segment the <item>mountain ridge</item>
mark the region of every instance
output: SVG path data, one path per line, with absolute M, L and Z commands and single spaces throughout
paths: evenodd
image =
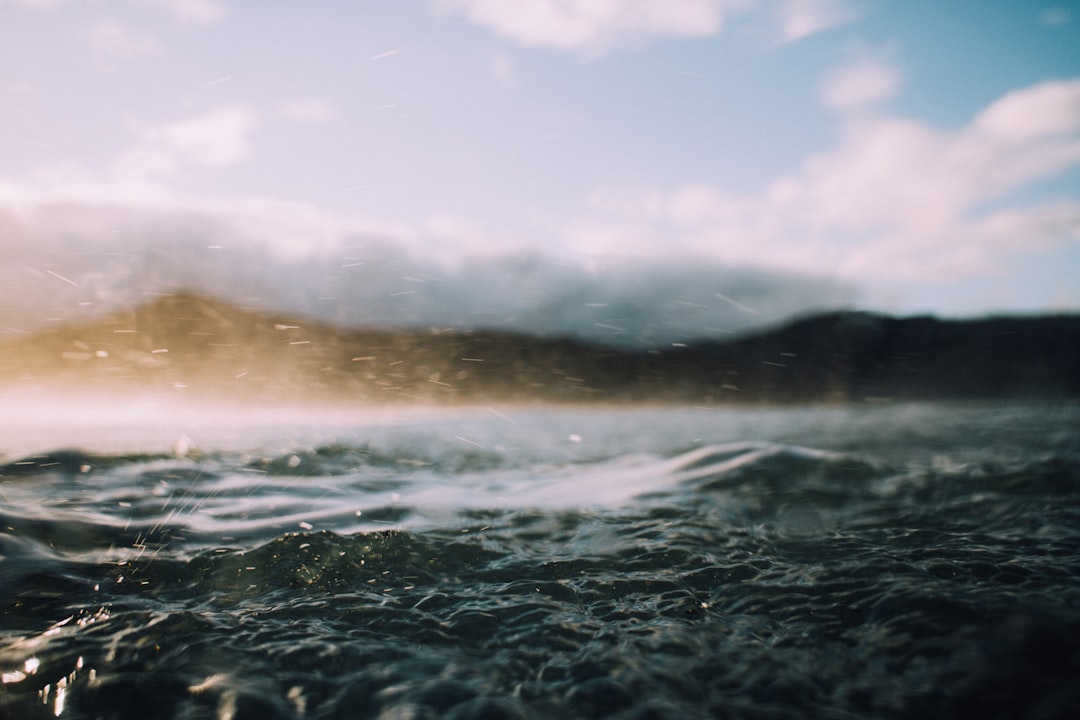
M 304 402 L 356 405 L 408 403 L 587 402 L 770 403 L 1028 397 L 1080 397 L 1080 316 L 992 317 L 973 320 L 942 320 L 927 316 L 900 318 L 859 311 L 839 311 L 795 319 L 774 328 L 726 340 L 699 340 L 646 351 L 627 350 L 572 338 L 542 337 L 496 330 L 417 330 L 386 328 L 345 328 L 297 314 L 235 304 L 190 291 L 180 290 L 89 322 L 41 331 L 0 344 L 0 387 L 85 392 L 150 392 L 261 403 Z

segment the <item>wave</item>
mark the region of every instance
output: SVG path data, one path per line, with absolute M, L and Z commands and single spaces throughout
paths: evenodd
M 0 466 L 0 479 L 6 495 L 0 520 L 5 527 L 64 552 L 174 542 L 199 544 L 267 538 L 289 530 L 322 529 L 344 532 L 398 528 L 451 526 L 484 510 L 498 512 L 639 509 L 649 504 L 679 507 L 703 503 L 752 510 L 759 521 L 796 507 L 805 513 L 823 511 L 855 518 L 861 510 L 924 508 L 967 502 L 977 503 L 1003 494 L 1036 499 L 1076 493 L 1080 462 L 1055 456 L 1006 462 L 953 463 L 942 460 L 933 466 L 891 464 L 853 454 L 773 442 L 755 441 L 707 445 L 669 455 L 633 453 L 607 458 L 523 467 L 508 462 L 504 452 L 438 448 L 401 455 L 366 445 L 334 444 L 256 457 L 246 454 L 214 453 L 182 458 L 141 454 L 98 455 L 69 450 L 40 454 Z
M 1075 638 L 1080 624 L 1080 463 L 1063 436 L 1008 456 L 934 439 L 933 452 L 877 453 L 874 443 L 828 442 L 784 428 L 755 441 L 709 442 L 710 433 L 651 423 L 636 435 L 551 415 L 542 433 L 514 438 L 464 423 L 344 440 L 267 444 L 253 451 L 213 450 L 174 454 L 61 451 L 7 463 L 0 472 L 0 717 L 136 718 L 543 717 L 1073 717 L 1080 706 Z

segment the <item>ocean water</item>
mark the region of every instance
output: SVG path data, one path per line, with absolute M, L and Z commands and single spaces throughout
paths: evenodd
M 1080 718 L 1080 406 L 1076 405 L 902 405 L 750 409 L 509 407 L 352 413 L 205 413 L 156 407 L 31 408 L 4 423 L 0 454 L 0 717 L 5 718 L 685 718 Z

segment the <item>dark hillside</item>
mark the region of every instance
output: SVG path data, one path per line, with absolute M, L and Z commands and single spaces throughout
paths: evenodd
M 946 321 L 928 317 L 896 318 L 867 313 L 834 313 L 801 319 L 767 332 L 727 342 L 707 341 L 638 353 L 569 339 L 553 339 L 493 331 L 430 331 L 339 328 L 301 317 L 235 306 L 191 293 L 178 292 L 89 324 L 58 328 L 6 343 L 0 356 L 0 385 L 67 392 L 149 391 L 262 402 L 311 401 L 340 403 L 537 401 L 542 402 L 799 402 L 1030 397 L 1080 397 L 1080 316 L 1055 316 Z

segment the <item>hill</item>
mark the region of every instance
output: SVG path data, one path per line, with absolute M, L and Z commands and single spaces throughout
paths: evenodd
M 302 317 L 236 306 L 190 292 L 177 292 L 89 324 L 60 327 L 7 342 L 0 350 L 0 386 L 80 394 L 148 392 L 265 403 L 312 401 L 335 404 L 519 402 L 803 402 L 941 398 L 1080 397 L 1080 316 L 1061 316 L 945 321 L 927 317 L 896 318 L 866 313 L 831 313 L 797 320 L 776 329 L 726 342 L 704 341 L 641 353 L 582 342 L 492 331 L 427 331 L 383 329 L 344 329 Z

